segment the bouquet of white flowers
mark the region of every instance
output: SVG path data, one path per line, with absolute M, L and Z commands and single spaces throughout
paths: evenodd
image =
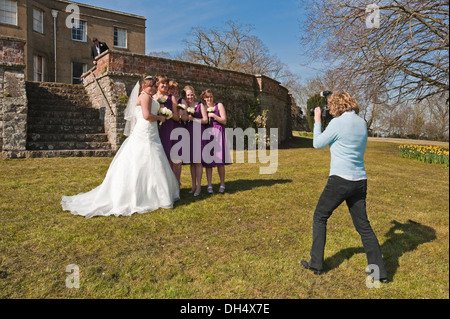
M 207 113 L 214 113 L 215 111 L 215 107 L 208 107 L 207 109 Z M 211 119 L 213 118 L 209 117 L 208 120 L 209 125 L 211 125 Z
M 171 119 L 173 116 L 173 112 L 169 109 L 167 107 L 163 107 L 158 110 L 158 115 L 162 115 L 163 116 L 167 119 L 165 120 Z M 161 125 L 163 123 L 160 123 L 160 127 Z
M 182 110 L 186 110 L 186 105 L 184 104 L 178 104 L 177 107 L 177 109 Z M 185 124 L 182 119 L 182 117 L 180 114 L 179 119 L 179 123 L 183 123 L 182 122 Z
M 195 111 L 196 110 L 192 107 L 188 107 L 187 110 L 188 114 L 192 116 L 194 115 Z
M 160 104 L 165 104 L 167 100 L 167 98 L 163 97 L 161 97 L 157 99 L 157 102 Z
M 195 108 L 193 107 L 187 107 L 186 110 L 188 114 L 189 115 L 193 116 L 195 113 Z M 189 122 L 191 122 L 190 118 L 188 121 Z

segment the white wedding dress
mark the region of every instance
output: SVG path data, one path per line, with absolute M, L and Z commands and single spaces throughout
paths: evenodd
M 157 122 L 149 122 L 143 118 L 141 107 L 136 105 L 136 123 L 131 134 L 123 143 L 112 161 L 102 184 L 90 191 L 73 196 L 63 196 L 61 203 L 63 210 L 67 210 L 76 215 L 80 215 L 89 218 L 96 216 L 129 216 L 135 213 L 145 213 L 153 211 L 159 208 L 172 208 L 175 201 L 179 199 L 179 185 L 166 156 L 159 135 Z M 151 113 L 156 115 L 160 105 L 152 99 Z

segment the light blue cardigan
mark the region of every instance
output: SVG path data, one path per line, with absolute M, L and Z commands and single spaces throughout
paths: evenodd
M 314 133 L 313 146 L 317 149 L 321 149 L 329 145 L 331 154 L 330 169 L 329 175 L 336 175 L 351 181 L 367 179 L 364 163 L 364 155 L 367 143 L 367 127 L 365 121 L 353 111 L 349 111 L 336 118 L 332 119 L 322 134 L 321 123 L 317 121 L 314 125 Z

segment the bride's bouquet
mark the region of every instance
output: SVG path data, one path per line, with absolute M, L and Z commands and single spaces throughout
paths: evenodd
M 214 113 L 215 111 L 215 107 L 208 107 L 207 109 L 207 113 Z M 211 125 L 211 122 L 212 118 L 210 117 L 209 116 L 208 121 L 209 125 Z
M 161 115 L 165 117 L 166 119 L 167 120 L 172 118 L 173 116 L 173 112 L 169 109 L 166 107 L 161 107 L 158 111 L 158 115 Z M 158 124 L 161 126 L 162 123 Z

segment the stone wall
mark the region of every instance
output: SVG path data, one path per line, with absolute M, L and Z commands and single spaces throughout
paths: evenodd
M 244 129 L 249 126 L 247 114 L 249 106 L 257 104 L 259 111 L 268 110 L 267 128 L 278 128 L 279 143 L 291 136 L 291 98 L 287 89 L 281 86 L 279 82 L 262 75 L 253 75 L 176 60 L 132 54 L 127 54 L 110 50 L 102 54 L 97 61 L 97 66 L 83 75 L 85 88 L 88 90 L 92 103 L 95 108 L 105 109 L 105 128 L 108 133 L 109 139 L 114 148 L 119 147 L 122 140 L 122 135 L 124 127 L 123 112 L 126 106 L 126 100 L 140 75 L 166 75 L 170 79 L 178 82 L 181 89 L 186 85 L 192 85 L 196 91 L 197 99 L 200 100 L 200 93 L 207 88 L 213 89 L 216 102 L 222 102 L 227 110 L 228 127 L 240 127 Z
M 25 67 L 24 60 L 24 50 L 25 42 L 24 40 L 0 37 L 0 76 L 0 149 L 3 158 L 7 158 L 24 157 L 26 152 L 27 126 L 27 102 L 24 71 Z

